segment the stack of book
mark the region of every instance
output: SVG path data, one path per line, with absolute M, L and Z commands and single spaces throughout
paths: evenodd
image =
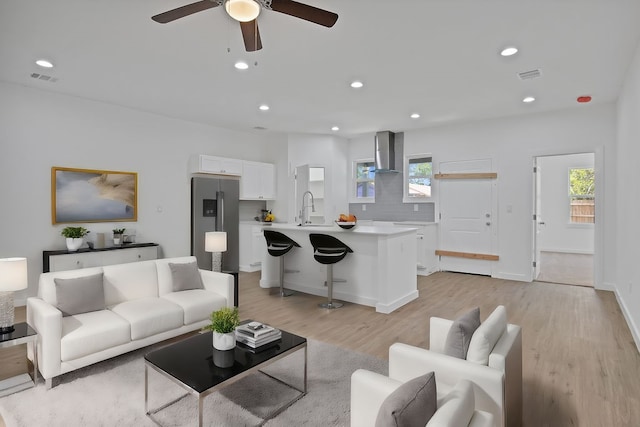
M 256 348 L 280 339 L 282 334 L 280 330 L 259 322 L 252 322 L 240 325 L 236 329 L 236 340 L 252 348 Z

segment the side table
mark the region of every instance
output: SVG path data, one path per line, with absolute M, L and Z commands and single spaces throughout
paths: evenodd
M 37 382 L 37 339 L 38 335 L 36 331 L 31 328 L 27 323 L 23 322 L 14 325 L 15 330 L 8 334 L 0 334 L 0 349 L 27 343 L 32 343 L 33 347 L 33 377 L 31 378 L 28 373 L 20 374 L 16 376 L 0 381 L 0 396 L 5 396 L 34 386 Z

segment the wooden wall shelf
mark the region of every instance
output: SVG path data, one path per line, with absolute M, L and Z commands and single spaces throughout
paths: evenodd
M 485 254 L 471 253 L 451 251 L 440 250 L 436 250 L 435 253 L 439 256 L 459 257 L 461 258 L 476 259 L 483 260 L 496 261 L 500 260 L 498 255 Z

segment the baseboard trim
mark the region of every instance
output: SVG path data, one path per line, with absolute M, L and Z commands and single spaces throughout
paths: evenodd
M 616 287 L 614 285 L 614 292 L 617 301 L 621 309 L 623 316 L 624 316 L 630 330 L 638 351 L 640 354 L 640 331 L 636 324 L 634 323 L 629 310 L 620 295 Z
M 376 307 L 376 312 L 382 313 L 384 314 L 388 314 L 408 303 L 418 298 L 419 292 L 416 290 L 411 292 L 407 295 L 403 297 L 396 300 L 389 304 L 384 304 L 378 303 L 374 306 Z
M 612 292 L 617 293 L 617 289 L 616 285 L 611 283 L 605 282 L 602 283 L 594 289 L 608 291 Z
M 531 276 L 529 276 L 522 274 L 518 274 L 502 272 L 498 272 L 498 273 L 492 275 L 493 278 L 525 282 L 531 282 Z

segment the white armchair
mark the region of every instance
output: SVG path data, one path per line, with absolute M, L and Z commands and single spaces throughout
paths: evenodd
M 351 427 L 371 427 L 375 425 L 378 412 L 385 399 L 405 382 L 360 368 L 352 374 L 351 381 Z M 471 382 L 462 380 L 446 393 L 442 393 L 438 389 L 437 409 L 425 427 L 442 427 L 457 426 L 480 427 L 491 427 L 495 426 L 493 415 L 487 412 L 475 410 L 475 403 L 474 388 Z
M 496 427 L 518 427 L 522 425 L 522 344 L 521 329 L 518 325 L 508 324 L 489 353 L 487 366 L 443 354 L 448 333 L 454 321 L 435 317 L 430 318 L 430 349 L 428 350 L 400 343 L 393 344 L 389 351 L 389 377 L 404 382 L 432 371 L 436 372 L 436 382 L 439 393 L 447 391 L 461 380 L 468 380 L 473 383 L 475 395 L 475 408 L 494 414 Z M 504 307 L 496 308 L 504 311 Z

